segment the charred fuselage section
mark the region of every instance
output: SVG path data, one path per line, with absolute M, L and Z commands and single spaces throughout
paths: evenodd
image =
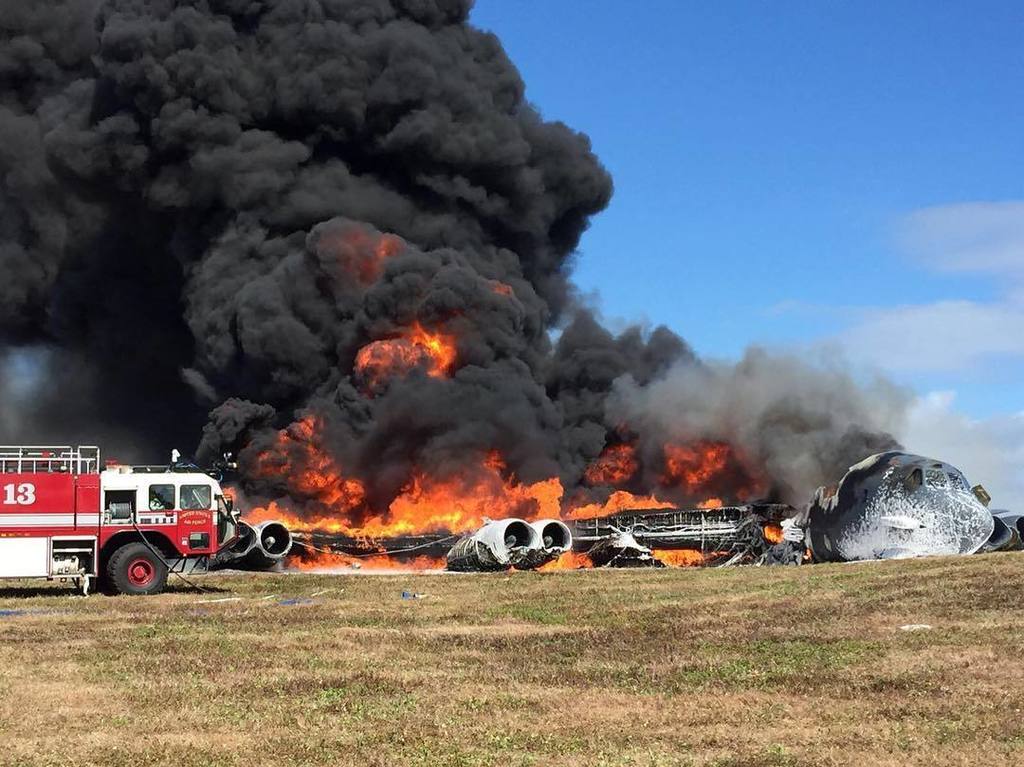
M 663 563 L 655 557 L 652 549 L 638 542 L 631 532 L 617 530 L 610 535 L 600 540 L 587 550 L 587 554 L 593 566 L 597 568 L 611 567 L 622 568 L 665 567 Z
M 586 554 L 593 567 L 661 567 L 654 551 L 684 550 L 702 555 L 690 561 L 711 565 L 760 563 L 773 546 L 775 536 L 765 534 L 770 527 L 780 532 L 779 523 L 797 512 L 787 505 L 755 504 L 713 509 L 652 509 L 628 511 L 609 516 L 567 521 L 552 519 L 529 522 L 516 518 L 489 521 L 477 530 L 458 537 L 439 532 L 435 534 L 371 539 L 324 532 L 301 533 L 297 546 L 353 558 L 385 556 L 400 568 L 403 563 L 422 556 L 439 559 L 450 572 L 478 572 L 537 569 L 570 551 Z M 796 559 L 801 559 L 804 549 L 799 546 Z
M 654 550 L 683 550 L 701 553 L 701 563 L 712 565 L 759 563 L 774 546 L 774 531 L 780 531 L 781 522 L 795 514 L 794 508 L 781 504 L 749 504 L 709 509 L 647 509 L 627 511 L 604 517 L 577 520 L 575 537 L 577 550 L 589 553 L 596 566 L 637 566 L 650 560 L 651 567 L 658 561 L 650 554 Z
M 915 557 L 928 555 L 971 554 L 985 549 L 990 541 L 999 548 L 1009 545 L 1013 537 L 1005 524 L 997 522 L 982 500 L 987 497 L 981 488 L 972 488 L 961 471 L 948 463 L 917 455 L 892 451 L 872 456 L 853 466 L 836 486 L 818 489 L 809 507 L 805 521 L 808 545 L 816 561 L 848 561 Z

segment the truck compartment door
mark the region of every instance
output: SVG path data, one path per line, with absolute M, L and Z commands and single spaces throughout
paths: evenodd
M 94 534 L 98 532 L 101 517 L 100 508 L 100 491 L 98 477 L 93 475 L 84 475 L 76 478 L 75 493 L 75 527 L 84 532 L 90 532 Z
M 49 573 L 49 538 L 0 538 L 0 578 L 39 577 L 47 577 Z

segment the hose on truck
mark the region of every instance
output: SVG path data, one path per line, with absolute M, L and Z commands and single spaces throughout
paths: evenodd
M 193 582 L 180 573 L 173 570 L 172 566 L 166 561 L 162 555 L 148 540 L 143 532 L 139 527 L 133 515 L 132 520 L 132 526 L 139 535 L 143 543 L 149 550 L 167 569 L 169 573 L 173 574 L 187 585 L 201 593 L 211 593 L 210 590 Z

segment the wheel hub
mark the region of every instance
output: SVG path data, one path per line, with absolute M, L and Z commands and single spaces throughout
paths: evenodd
M 142 587 L 146 586 L 152 582 L 155 576 L 155 569 L 152 563 L 146 559 L 142 558 L 137 558 L 129 564 L 127 572 L 129 582 L 134 586 L 138 587 Z

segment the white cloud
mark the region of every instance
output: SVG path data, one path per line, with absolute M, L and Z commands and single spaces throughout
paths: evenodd
M 822 307 L 795 302 L 777 307 L 780 312 L 804 311 L 811 319 L 827 312 L 847 328 L 818 346 L 837 347 L 853 362 L 896 375 L 900 381 L 942 373 L 965 373 L 964 381 L 990 381 L 1016 369 L 1024 362 L 1024 200 L 1001 203 L 971 203 L 927 208 L 908 215 L 900 226 L 899 243 L 925 268 L 936 272 L 971 273 L 992 279 L 997 297 L 989 303 L 965 298 L 883 307 Z M 956 410 L 954 392 L 938 391 L 913 399 L 906 412 L 892 422 L 892 431 L 908 451 L 947 461 L 961 468 L 972 482 L 983 484 L 993 496 L 993 507 L 1024 511 L 1024 411 L 975 420 Z M 1011 393 L 1018 398 L 1011 408 L 1024 408 L 1024 384 Z
M 899 240 L 908 251 L 925 262 L 950 271 L 989 273 L 1002 277 L 1009 276 L 1024 283 L 1024 201 L 974 202 L 931 207 L 914 212 L 907 216 L 900 228 Z
M 987 304 L 961 300 L 902 306 L 865 312 L 856 324 L 842 334 L 842 342 L 854 359 L 891 372 L 939 372 L 972 369 L 998 356 L 1024 356 L 1024 303 L 1003 302 Z
M 953 300 L 861 310 L 858 319 L 839 337 L 853 359 L 894 372 L 934 372 L 971 370 L 1001 358 L 1024 358 L 1024 201 L 964 203 L 926 208 L 907 215 L 899 228 L 899 242 L 926 267 L 937 270 L 988 275 L 997 282 L 1001 297 L 991 302 Z
M 904 429 L 898 436 L 909 451 L 944 460 L 961 468 L 971 482 L 983 484 L 993 497 L 993 508 L 1008 508 L 1024 512 L 1024 413 L 981 420 L 971 419 L 954 410 L 955 396 L 954 392 L 933 392 L 916 400 L 908 412 Z

